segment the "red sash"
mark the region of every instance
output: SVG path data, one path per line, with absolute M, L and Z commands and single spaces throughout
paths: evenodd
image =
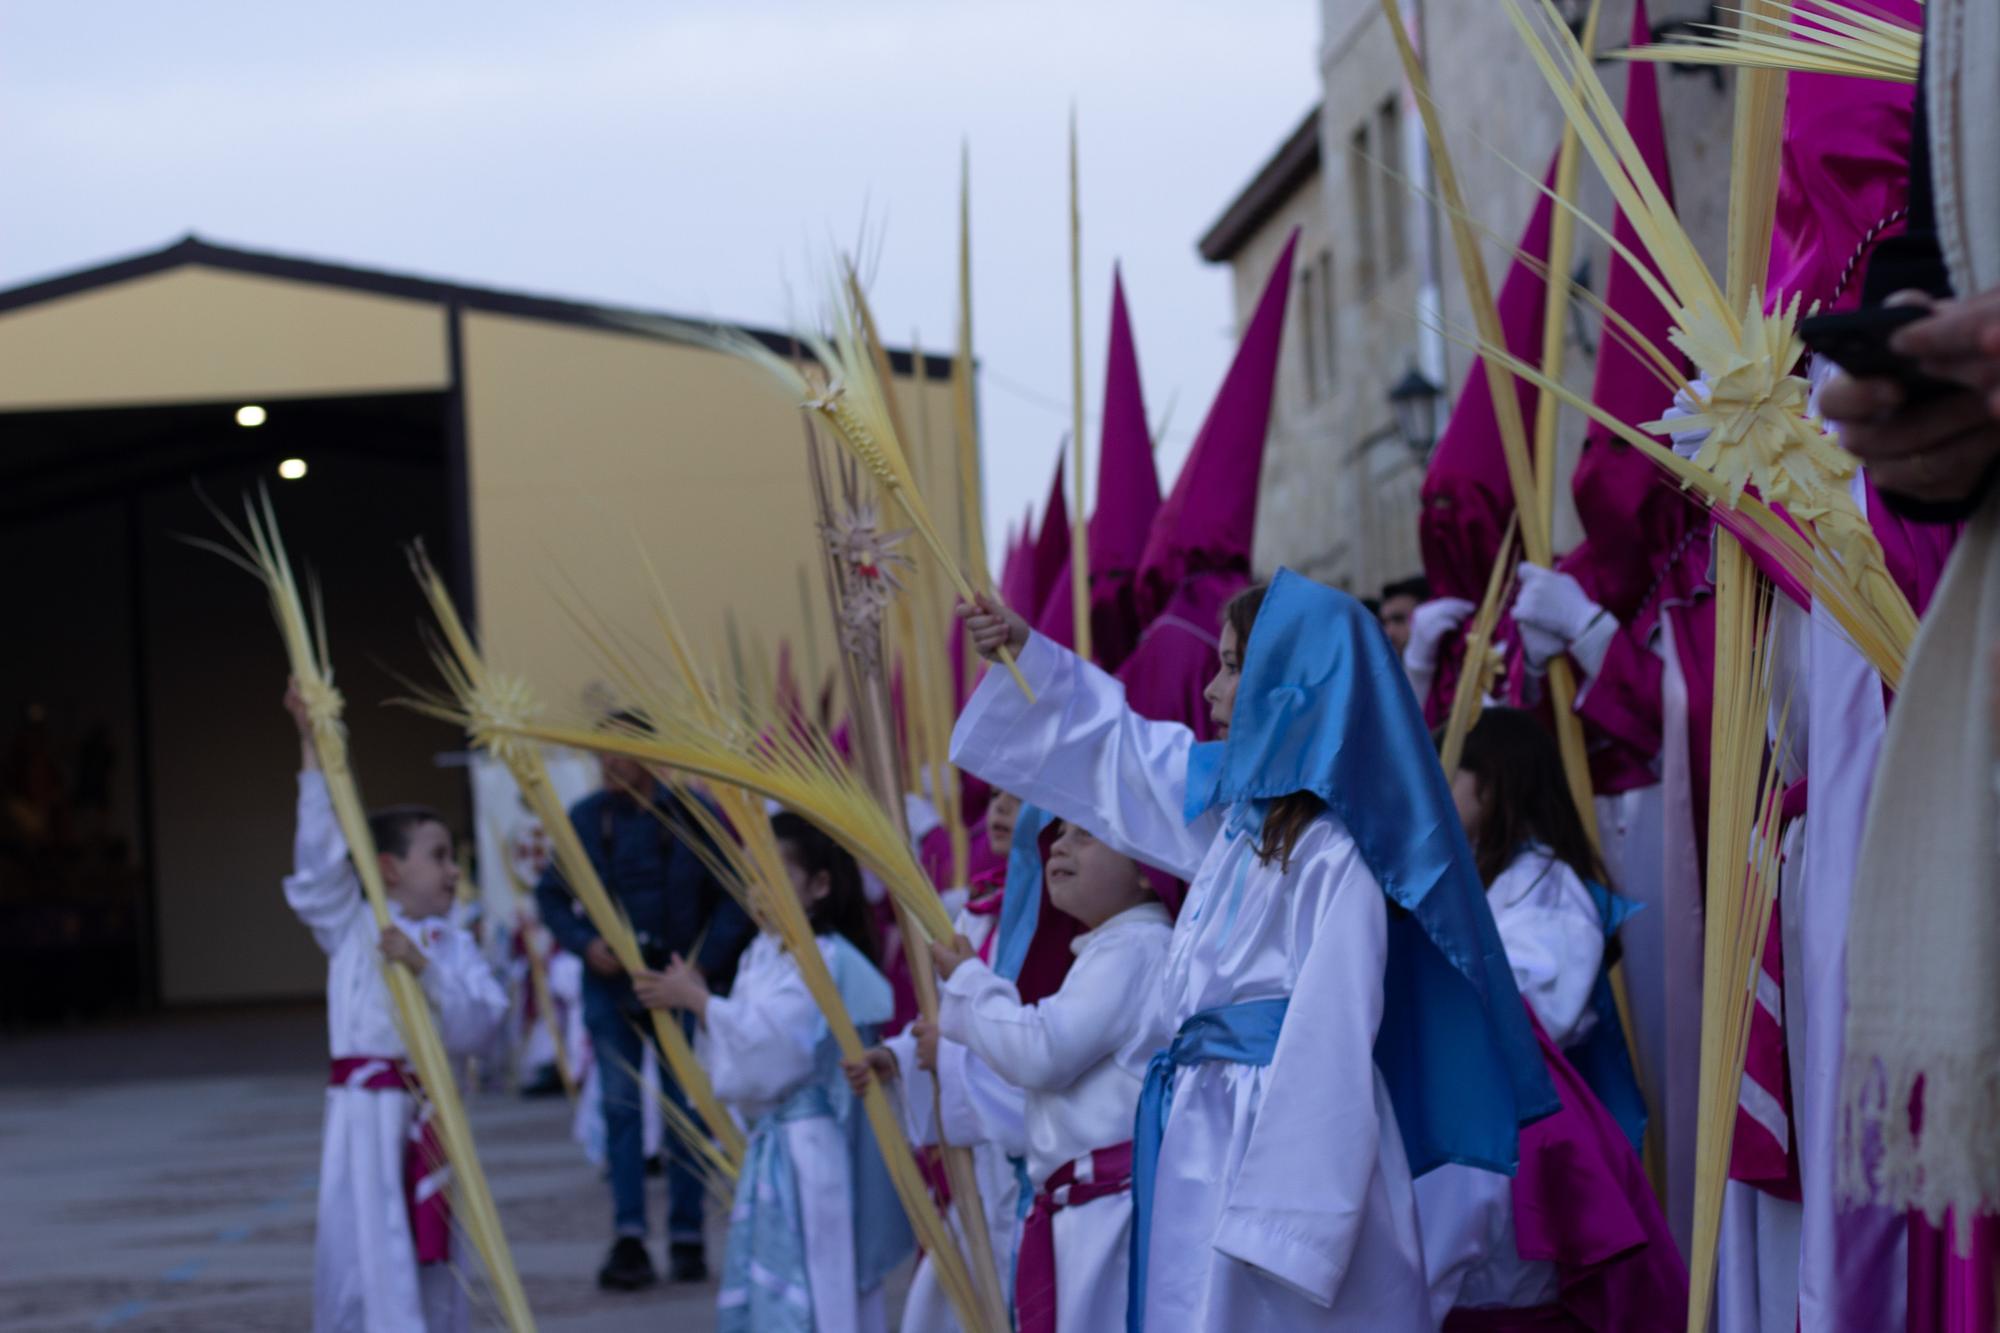
M 1091 1153 L 1085 1178 L 1079 1179 L 1078 1162 L 1067 1163 L 1050 1175 L 1034 1198 L 1032 1210 L 1025 1220 L 1017 1261 L 1016 1304 L 1020 1333 L 1057 1333 L 1056 1262 L 1053 1238 L 1053 1217 L 1056 1211 L 1131 1189 L 1132 1144 L 1129 1140 Z
M 405 1060 L 380 1057 L 344 1057 L 331 1060 L 329 1086 L 360 1090 L 408 1091 L 416 1101 L 416 1113 L 408 1131 L 403 1154 L 403 1190 L 408 1222 L 418 1264 L 442 1263 L 449 1258 L 451 1225 L 449 1198 L 450 1167 L 435 1128 L 433 1106 L 423 1094 Z

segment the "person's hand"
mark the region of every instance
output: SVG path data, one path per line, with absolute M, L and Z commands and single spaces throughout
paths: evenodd
M 1705 409 L 1710 395 L 1709 387 L 1705 379 L 1698 378 L 1676 392 L 1671 405 L 1663 414 L 1662 421 L 1675 422 L 1688 418 Z M 1671 430 L 1670 436 L 1673 452 L 1684 460 L 1694 461 L 1708 438 L 1708 427 L 1698 426 L 1683 430 Z
M 1476 609 L 1475 603 L 1459 598 L 1439 598 L 1419 605 L 1411 615 L 1410 635 L 1404 657 L 1406 667 L 1412 670 L 1429 672 L 1435 669 L 1439 649 L 1443 639 L 1470 618 Z
M 711 996 L 701 972 L 678 954 L 673 954 L 666 969 L 658 972 L 642 971 L 633 974 L 634 992 L 646 1008 L 657 1010 L 682 1009 L 703 1016 Z
M 398 927 L 391 925 L 384 928 L 379 945 L 381 954 L 385 960 L 399 964 L 415 975 L 422 975 L 428 964 L 428 960 L 416 943 Z
M 935 969 L 940 978 L 948 980 L 959 967 L 975 955 L 975 951 L 964 935 L 955 935 L 950 943 L 934 942 L 930 945 Z
M 1925 305 L 1933 313 L 1894 332 L 1888 341 L 1892 351 L 1916 360 L 1925 375 L 1958 383 L 1984 397 L 1989 412 L 2000 416 L 2000 288 L 1962 299 L 1936 301 L 1923 292 L 1905 291 L 1890 297 L 1888 305 Z
M 318 767 L 317 755 L 309 709 L 295 677 L 288 679 L 288 686 L 283 701 L 285 709 L 293 719 L 300 738 L 302 770 L 312 770 Z
M 584 950 L 583 961 L 592 972 L 603 978 L 613 979 L 623 974 L 624 970 L 614 951 L 601 936 L 591 940 Z
M 1840 373 L 1828 382 L 1820 398 L 1821 413 L 1839 426 L 1840 444 L 1868 467 L 1871 480 L 1881 490 L 1926 502 L 1948 502 L 1970 497 L 2000 453 L 2000 428 L 1982 395 L 1969 389 L 1914 405 L 1906 404 L 1901 388 L 1891 380 L 1856 379 Z
M 842 1068 L 850 1088 L 857 1097 L 864 1096 L 871 1080 L 886 1084 L 897 1077 L 898 1071 L 894 1055 L 883 1046 L 877 1045 L 866 1050 L 859 1060 L 843 1060 Z
M 1029 640 L 1029 626 L 1023 618 L 988 594 L 977 594 L 974 603 L 959 603 L 956 614 L 964 622 L 970 640 L 977 654 L 989 662 L 998 662 L 1003 649 L 1017 657 Z
M 1550 660 L 1564 653 L 1596 627 L 1609 619 L 1601 606 L 1595 603 L 1572 576 L 1523 561 L 1517 571 L 1519 582 L 1512 611 L 1530 667 L 1543 672 Z
M 912 1023 L 910 1030 L 916 1041 L 916 1058 L 919 1069 L 936 1074 L 939 1040 L 939 1031 L 934 1021 L 919 1018 Z
M 288 678 L 287 688 L 283 701 L 285 709 L 291 716 L 301 737 L 309 740 L 312 736 L 312 726 L 309 709 L 296 678 Z

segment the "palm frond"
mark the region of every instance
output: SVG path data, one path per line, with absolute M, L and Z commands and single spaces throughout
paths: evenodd
M 366 812 L 350 764 L 342 718 L 344 703 L 333 682 L 325 620 L 316 590 L 311 613 L 301 597 L 268 492 L 246 499 L 243 527 L 221 521 L 237 550 L 239 566 L 253 569 L 267 590 L 295 681 L 308 707 L 315 749 L 340 828 L 378 929 L 391 926 L 390 909 Z M 409 969 L 385 962 L 381 967 L 412 1068 L 434 1110 L 440 1140 L 453 1169 L 455 1220 L 473 1242 L 485 1266 L 502 1318 L 516 1332 L 534 1329 L 534 1321 L 477 1151 L 450 1057 L 440 1037 L 420 982 Z

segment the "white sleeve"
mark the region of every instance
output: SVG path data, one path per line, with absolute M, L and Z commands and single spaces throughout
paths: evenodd
M 1495 1237 L 1512 1236 L 1512 1181 L 1506 1176 L 1448 1162 L 1413 1182 L 1433 1320 L 1441 1325 L 1455 1306 L 1468 1276 L 1495 1258 Z
M 1364 1219 L 1371 1182 L 1377 1170 L 1381 1129 L 1373 1049 L 1382 1014 L 1388 926 L 1384 895 L 1350 844 L 1346 854 L 1316 855 L 1271 889 L 1288 894 L 1317 891 L 1325 896 L 1265 1081 L 1265 1091 L 1234 1184 L 1229 1187 L 1215 1241 L 1217 1251 L 1254 1267 L 1320 1305 L 1331 1305 L 1346 1275 Z
M 1139 963 L 1140 953 L 1108 941 L 1077 959 L 1059 990 L 1034 1005 L 1022 1005 L 1016 988 L 974 958 L 940 986 L 940 1032 L 966 1044 L 1003 1079 L 1031 1092 L 1061 1092 L 1094 1066 L 1119 1050 L 1142 1017 L 1153 974 Z
M 1145 720 L 1129 708 L 1121 682 L 1039 634 L 1032 635 L 1017 664 L 1038 697 L 1030 704 L 1006 671 L 988 671 L 953 729 L 952 763 L 1058 817 L 1074 820 L 1123 853 L 1191 880 L 1220 827 L 1221 815 L 1214 812 L 1189 825 L 1184 818 L 1188 756 L 1195 737 L 1188 727 Z
M 945 1140 L 957 1147 L 983 1143 L 992 1144 L 1010 1155 L 1020 1156 L 1026 1154 L 1025 1091 L 1004 1079 L 965 1045 L 948 1039 L 939 1040 L 939 1109 Z
M 446 1049 L 457 1055 L 482 1049 L 492 1038 L 509 1011 L 509 998 L 469 933 L 453 931 L 443 942 L 419 976 Z
M 1518 990 L 1556 1046 L 1563 1047 L 1586 1034 L 1593 1014 L 1588 1005 L 1603 960 L 1604 938 L 1600 916 L 1586 888 L 1567 866 L 1556 864 L 1545 873 L 1544 881 L 1510 905 L 1494 912 L 1495 923 Z
M 733 1103 L 769 1103 L 778 1101 L 815 1072 L 815 1051 L 824 1022 L 796 964 L 787 959 L 786 965 L 760 972 L 753 988 L 738 987 L 730 996 L 710 999 L 705 1020 L 710 1040 L 710 1075 L 718 1098 Z
M 296 915 L 309 927 L 322 950 L 330 955 L 338 949 L 360 912 L 366 910 L 360 883 L 349 858 L 347 845 L 337 820 L 323 774 L 316 769 L 300 772 L 293 871 L 284 881 L 285 898 Z
M 894 1101 L 899 1102 L 905 1131 L 913 1147 L 935 1146 L 937 1133 L 932 1074 L 918 1067 L 915 1037 L 907 1029 L 881 1043 L 896 1060 L 898 1072 Z

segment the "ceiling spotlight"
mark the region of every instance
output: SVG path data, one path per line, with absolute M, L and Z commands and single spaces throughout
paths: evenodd
M 260 405 L 247 404 L 238 408 L 235 414 L 236 423 L 241 427 L 252 428 L 263 425 L 267 419 L 266 409 Z
M 283 480 L 294 481 L 304 478 L 307 474 L 308 468 L 306 461 L 300 458 L 287 458 L 278 465 L 278 474 Z

